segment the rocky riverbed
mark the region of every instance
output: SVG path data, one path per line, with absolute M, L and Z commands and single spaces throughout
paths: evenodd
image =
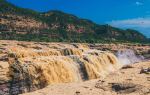
M 25 95 L 150 95 L 150 62 L 141 62 L 143 63 L 138 63 L 124 66 L 118 71 L 114 73 L 112 73 L 105 78 L 104 79 L 100 79 L 92 80 L 84 82 L 78 83 L 59 84 L 57 84 L 49 85 L 43 89 L 30 93 L 22 94 Z
M 149 61 L 148 57 L 143 56 L 149 54 L 150 45 L 132 45 L 122 44 L 124 45 L 116 44 L 112 44 L 108 45 L 108 44 L 99 45 L 95 44 L 75 43 L 55 43 L 37 42 L 33 42 L 13 41 L 1 40 L 0 43 L 0 95 L 16 95 L 30 92 L 31 95 L 37 94 L 52 95 L 101 95 L 130 94 L 141 95 L 140 93 L 147 95 L 149 94 L 149 71 L 150 63 L 141 61 Z M 135 63 L 137 62 L 143 62 L 142 63 L 132 64 L 130 63 Z

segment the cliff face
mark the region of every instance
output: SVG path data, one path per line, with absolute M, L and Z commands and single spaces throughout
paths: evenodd
M 16 32 L 16 34 L 26 34 L 30 32 L 28 31 L 33 31 L 31 32 L 35 33 L 43 29 L 49 28 L 48 27 L 48 26 L 40 21 L 38 21 L 31 17 L 22 16 L 11 14 L 0 14 L 0 19 L 1 31 L 4 32 Z
M 147 42 L 148 40 L 146 37 L 137 31 L 130 29 L 125 30 L 113 27 L 109 25 L 99 25 L 91 21 L 85 19 L 81 19 L 73 15 L 61 12 L 62 11 L 51 11 L 43 13 L 37 12 L 32 10 L 20 8 L 9 3 L 4 0 L 0 0 L 0 7 L 1 5 L 0 14 L 0 39 L 13 40 L 42 41 L 57 41 L 78 42 L 108 42 L 112 41 L 117 42 L 117 41 L 122 42 L 129 42 L 127 41 L 134 42 Z
M 1 89 L 0 94 L 4 94 L 8 93 L 11 94 L 15 94 L 33 91 L 44 87 L 50 84 L 57 83 L 79 82 L 81 81 L 99 78 L 103 79 L 106 76 L 111 72 L 112 72 L 120 68 L 121 66 L 118 61 L 116 57 L 112 54 L 108 52 L 103 52 L 98 50 L 90 49 L 87 45 L 77 44 L 71 44 L 49 43 L 37 43 L 25 42 L 5 41 L 1 41 L 0 46 L 1 53 L 0 56 L 0 87 Z

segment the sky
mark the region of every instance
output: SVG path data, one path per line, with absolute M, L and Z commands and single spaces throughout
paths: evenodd
M 150 0 L 6 0 L 20 7 L 31 9 L 41 12 L 45 12 L 51 10 L 59 10 L 68 13 L 73 14 L 81 18 L 88 19 L 93 21 L 98 24 L 109 24 L 113 26 L 125 29 L 130 28 L 138 30 L 146 36 L 150 38 Z

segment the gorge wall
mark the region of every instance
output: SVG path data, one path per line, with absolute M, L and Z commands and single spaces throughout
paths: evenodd
M 0 94 L 7 95 L 9 94 L 14 95 L 21 93 L 29 92 L 35 90 L 40 89 L 50 84 L 59 83 L 78 82 L 93 79 L 99 78 L 103 78 L 109 74 L 109 73 L 114 71 L 120 68 L 122 66 L 121 65 L 117 59 L 116 56 L 109 52 L 105 52 L 98 50 L 94 49 L 90 49 L 87 44 L 82 44 L 50 43 L 45 43 L 27 42 L 7 41 L 1 41 L 0 46 Z

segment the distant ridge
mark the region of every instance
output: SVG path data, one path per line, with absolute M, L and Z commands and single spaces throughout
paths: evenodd
M 81 19 L 73 15 L 64 13 L 64 12 L 59 11 L 55 10 L 41 13 L 28 9 L 20 8 L 4 0 L 0 0 L 0 39 L 13 40 L 37 41 L 49 41 L 70 42 L 87 42 L 91 43 L 98 42 L 148 42 L 148 40 L 144 35 L 137 31 L 132 29 L 129 29 L 125 30 L 110 26 L 111 25 L 99 25 L 89 20 L 83 19 Z

